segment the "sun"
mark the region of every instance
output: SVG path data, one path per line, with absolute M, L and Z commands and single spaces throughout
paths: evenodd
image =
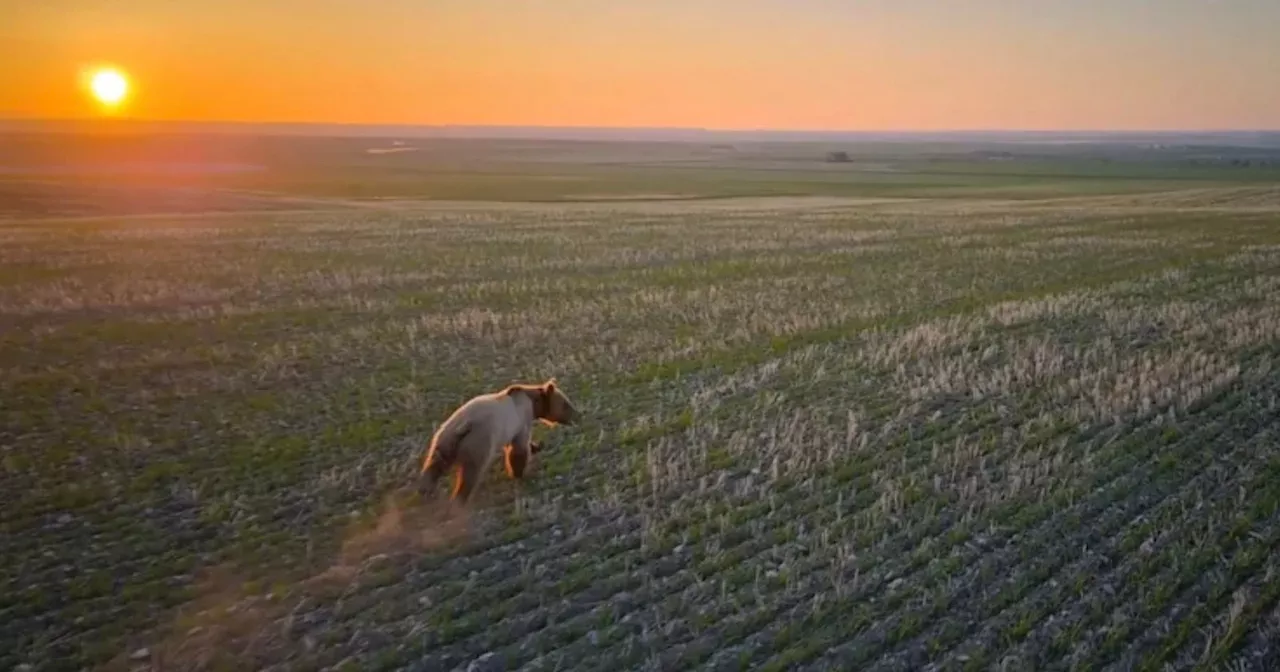
M 90 90 L 94 98 L 104 105 L 110 107 L 116 107 L 125 100 L 129 91 L 129 83 L 125 74 L 115 68 L 102 68 L 93 73 L 90 82 Z

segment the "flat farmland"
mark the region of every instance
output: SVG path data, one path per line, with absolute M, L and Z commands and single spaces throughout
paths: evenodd
M 15 669 L 688 670 L 1277 669 L 1280 658 L 1280 188 L 1194 185 L 1151 193 L 953 199 L 839 196 L 592 203 L 374 202 L 273 211 L 0 221 L 0 668 Z M 466 518 L 442 522 L 435 504 L 406 495 L 431 433 L 457 404 L 478 393 L 555 376 L 586 416 L 580 427 L 537 431 L 547 446 L 523 484 L 494 469 Z

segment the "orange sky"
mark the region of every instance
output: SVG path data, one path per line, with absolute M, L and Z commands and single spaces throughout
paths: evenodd
M 637 126 L 823 129 L 1095 128 L 1280 128 L 1280 3 L 1276 0 L 735 0 L 129 0 L 0 0 L 0 116 L 68 118 L 98 114 L 76 79 L 81 68 L 95 62 L 115 62 L 132 76 L 135 91 L 123 114 L 144 119 L 382 123 Z

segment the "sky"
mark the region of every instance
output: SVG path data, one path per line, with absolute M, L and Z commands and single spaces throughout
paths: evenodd
M 97 63 L 112 63 L 130 75 L 131 95 L 117 115 L 149 120 L 644 127 L 823 130 L 1114 129 L 1137 130 L 1280 129 L 1280 0 L 128 0 L 0 0 L 0 118 L 88 118 L 103 114 L 83 88 L 79 73 Z

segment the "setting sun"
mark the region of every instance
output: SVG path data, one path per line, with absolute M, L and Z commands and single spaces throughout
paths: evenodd
M 120 71 L 113 69 L 101 69 L 94 73 L 91 80 L 90 88 L 95 99 L 107 106 L 114 107 L 123 101 L 127 95 L 129 86 L 126 76 Z

